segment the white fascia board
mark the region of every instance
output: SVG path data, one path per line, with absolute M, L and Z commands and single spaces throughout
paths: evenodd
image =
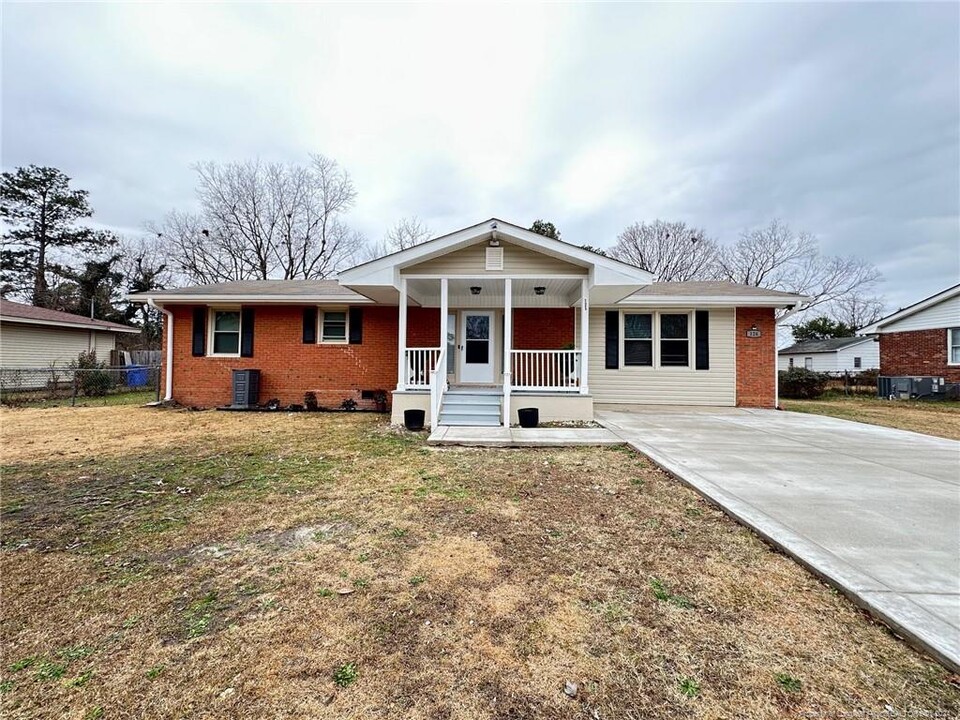
M 108 327 L 66 322 L 37 319 L 6 316 L 1 316 L 0 320 L 4 323 L 34 325 L 41 326 L 83 330 L 85 331 L 106 332 L 139 334 L 141 329 L 132 327 L 128 328 Z
M 860 333 L 867 334 L 877 334 L 882 332 L 882 328 L 886 326 L 899 321 L 960 294 L 960 283 L 917 303 L 902 309 L 878 321 L 859 330 Z
M 126 300 L 132 302 L 147 303 L 152 299 L 157 305 L 198 303 L 207 304 L 280 304 L 296 305 L 313 304 L 331 304 L 346 305 L 373 304 L 372 300 L 363 296 L 353 297 L 338 295 L 313 295 L 309 296 L 271 295 L 228 295 L 220 294 L 198 295 L 189 294 L 179 295 L 159 295 L 137 294 L 125 296 Z
M 782 308 L 795 306 L 806 301 L 805 297 L 788 298 L 749 296 L 711 296 L 643 295 L 638 297 L 632 296 L 623 299 L 618 304 L 624 306 L 651 306 L 674 305 L 705 307 L 767 307 Z
M 398 283 L 400 269 L 429 260 L 471 245 L 491 233 L 493 222 L 497 225 L 496 232 L 499 237 L 536 251 L 586 267 L 591 271 L 600 271 L 600 277 L 594 274 L 595 284 L 649 284 L 653 279 L 652 273 L 560 241 L 554 240 L 495 218 L 485 221 L 405 250 L 397 252 L 341 272 L 337 278 L 344 286 L 359 285 L 385 285 Z

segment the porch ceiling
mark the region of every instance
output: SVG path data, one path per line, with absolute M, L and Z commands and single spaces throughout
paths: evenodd
M 580 298 L 581 280 L 569 278 L 513 279 L 512 284 L 512 306 L 517 307 L 569 307 L 576 303 Z M 450 308 L 467 307 L 503 307 L 505 300 L 503 279 L 483 278 L 479 279 L 449 279 L 448 284 L 448 303 Z M 440 307 L 440 279 L 410 279 L 408 283 L 408 292 L 415 301 L 425 307 Z M 475 295 L 470 291 L 470 287 L 480 287 L 480 293 Z M 542 296 L 535 292 L 536 287 L 544 287 Z

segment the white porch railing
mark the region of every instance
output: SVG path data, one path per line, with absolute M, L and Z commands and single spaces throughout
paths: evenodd
M 579 392 L 580 386 L 581 350 L 512 350 L 511 355 L 511 385 L 513 390 L 568 392 Z
M 444 394 L 447 389 L 447 382 L 446 359 L 447 348 L 443 347 L 440 351 L 435 364 L 430 372 L 430 424 L 433 429 L 437 427 Z
M 443 348 L 407 348 L 405 352 L 406 356 L 406 389 L 418 389 L 425 390 L 430 388 L 430 374 L 437 366 L 437 362 Z

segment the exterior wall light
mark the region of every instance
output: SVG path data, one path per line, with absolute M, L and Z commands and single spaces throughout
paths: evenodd
M 533 288 L 536 295 L 541 296 L 545 294 L 545 287 L 543 286 L 537 286 Z
M 472 295 L 479 295 L 481 291 L 481 287 L 479 286 L 470 286 L 470 291 Z

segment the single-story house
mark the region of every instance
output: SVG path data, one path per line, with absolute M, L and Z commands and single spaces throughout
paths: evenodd
M 846 372 L 855 373 L 865 370 L 874 370 L 879 368 L 879 345 L 874 337 L 855 336 L 851 337 L 803 341 L 779 350 L 779 370 L 784 371 L 797 367 L 818 372 L 837 374 Z
M 111 351 L 115 349 L 117 336 L 121 334 L 137 334 L 141 329 L 116 323 L 93 319 L 68 313 L 0 299 L 0 368 L 6 369 L 27 368 L 47 368 L 51 366 L 65 366 L 76 359 L 81 352 L 96 351 L 98 359 L 109 362 Z
M 898 311 L 860 330 L 861 333 L 876 335 L 879 339 L 881 376 L 892 377 L 934 378 L 949 383 L 960 383 L 960 283 Z
M 161 308 L 165 323 L 163 364 L 167 399 L 191 406 L 221 406 L 231 402 L 231 370 L 259 369 L 261 401 L 275 398 L 283 404 L 303 403 L 306 391 L 314 393 L 321 406 L 338 407 L 345 398 L 371 407 L 376 396 L 385 392 L 391 403 L 393 421 L 400 423 L 405 409 L 423 409 L 431 425 L 495 425 L 516 420 L 518 407 L 538 407 L 542 421 L 592 419 L 594 403 L 774 407 L 777 403 L 776 310 L 797 307 L 808 299 L 799 295 L 722 282 L 656 283 L 648 271 L 497 219 L 491 219 L 341 272 L 336 279 L 242 281 L 136 294 L 128 298 Z

